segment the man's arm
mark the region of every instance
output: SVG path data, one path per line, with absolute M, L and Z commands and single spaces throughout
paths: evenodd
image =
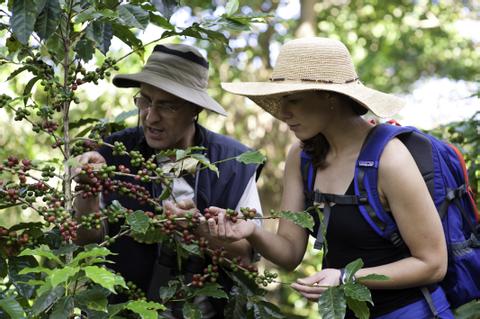
M 82 195 L 77 195 L 74 201 L 75 219 L 80 222 L 82 216 L 86 216 L 98 212 L 100 208 L 100 200 L 98 196 L 83 198 Z M 77 157 L 77 160 L 80 166 L 73 169 L 73 176 L 77 176 L 75 179 L 80 182 L 88 183 L 88 177 L 83 176 L 79 176 L 82 166 L 86 164 L 97 165 L 105 164 L 106 162 L 104 158 L 100 153 L 94 151 L 92 152 L 87 152 Z M 75 241 L 76 244 L 83 245 L 102 241 L 104 237 L 106 225 L 102 222 L 99 229 L 87 229 L 81 226 L 77 231 L 77 238 Z

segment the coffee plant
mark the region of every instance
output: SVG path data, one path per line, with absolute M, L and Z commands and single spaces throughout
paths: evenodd
M 212 249 L 205 238 L 195 235 L 201 213 L 193 209 L 180 217 L 161 206 L 162 200 L 171 197 L 172 179 L 203 169 L 217 170 L 216 163 L 212 163 L 194 147 L 184 150 L 164 150 L 159 155 L 175 159 L 171 165 L 157 166 L 155 157 L 145 158 L 136 151 L 127 151 L 122 143 L 107 144 L 102 138 L 125 127 L 121 120 L 110 122 L 89 118 L 71 121 L 71 111 L 83 103 L 77 93 L 87 84 L 96 85 L 119 69 L 118 62 L 133 53 L 142 57 L 147 46 L 137 37 L 150 23 L 164 30 L 154 42 L 175 36 L 195 38 L 208 41 L 220 49 L 226 49 L 231 30 L 247 30 L 252 22 L 262 22 L 267 16 L 263 14 L 238 14 L 239 1 L 228 1 L 224 14 L 195 22 L 183 29 L 171 24 L 170 17 L 177 5 L 176 1 L 62 0 L 11 0 L 6 4 L 0 0 L 0 30 L 6 46 L 0 56 L 0 65 L 14 67 L 6 82 L 22 85 L 21 94 L 0 93 L 0 106 L 12 119 L 30 126 L 34 135 L 47 141 L 53 151 L 48 160 L 20 158 L 13 153 L 0 161 L 0 210 L 16 208 L 33 212 L 38 216 L 35 221 L 18 223 L 10 227 L 0 227 L 0 318 L 161 318 L 166 303 L 182 302 L 184 318 L 201 318 L 200 310 L 193 302 L 194 297 L 201 296 L 229 299 L 224 315 L 234 318 L 285 318 L 274 305 L 266 301 L 264 287 L 276 281 L 276 274 L 266 271 L 259 273 L 255 266 L 227 256 L 223 249 Z M 110 252 L 108 246 L 121 236 L 130 236 L 142 243 L 174 242 L 178 255 L 185 257 L 189 255 L 209 256 L 210 263 L 188 283 L 181 275 L 160 290 L 161 302 L 148 301 L 143 291 L 108 268 Z M 324 313 L 345 313 L 345 302 L 363 318 L 368 318 L 365 302 L 371 301 L 369 290 L 360 284 L 349 281 L 343 286 L 329 289 L 320 302 Z M 86 198 L 116 192 L 152 206 L 154 211 L 129 210 L 116 202 L 78 220 L 73 218 L 73 200 L 77 197 Z M 115 156 L 129 156 L 134 171 L 121 165 L 83 165 L 79 174 L 73 174 L 72 168 L 80 166 L 74 157 L 84 152 L 94 150 L 101 146 L 111 147 Z M 75 244 L 78 228 L 99 229 L 105 221 L 112 223 L 123 222 L 120 233 L 111 237 L 105 236 L 102 242 L 81 247 Z M 309 213 L 272 212 L 268 218 L 286 218 L 303 227 L 314 227 Z M 142 186 L 120 180 L 118 176 L 128 176 L 136 181 L 160 183 L 164 191 L 156 199 Z M 227 216 L 233 221 L 258 218 L 255 209 L 242 208 L 240 212 L 227 209 Z M 109 49 L 114 36 L 132 50 L 123 57 L 113 58 Z M 258 152 L 247 152 L 229 160 L 236 160 L 246 164 L 261 163 L 266 159 Z M 227 294 L 217 282 L 220 268 L 234 281 L 234 288 Z M 128 301 L 120 304 L 109 304 L 109 295 L 118 293 L 128 295 Z M 361 266 L 358 261 L 346 268 L 349 278 Z M 216 218 L 213 211 L 206 210 L 203 214 L 207 217 Z M 101 60 L 96 66 L 92 62 L 100 52 Z

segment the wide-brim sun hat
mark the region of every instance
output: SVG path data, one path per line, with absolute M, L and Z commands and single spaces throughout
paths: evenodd
M 222 83 L 222 88 L 231 93 L 247 97 L 278 119 L 283 96 L 304 91 L 316 90 L 336 92 L 348 96 L 379 117 L 389 117 L 399 112 L 404 107 L 404 101 L 396 96 L 372 89 L 362 84 L 356 72 L 349 51 L 343 43 L 334 39 L 315 37 L 310 37 L 292 40 L 286 43 L 281 48 L 269 82 L 238 82 Z
M 227 113 L 222 106 L 207 94 L 208 80 L 208 63 L 198 50 L 192 46 L 181 44 L 165 44 L 163 45 L 156 45 L 143 68 L 140 72 L 131 74 L 122 74 L 116 75 L 113 79 L 113 84 L 119 87 L 139 87 L 143 83 L 151 85 L 208 110 L 215 112 L 226 117 Z

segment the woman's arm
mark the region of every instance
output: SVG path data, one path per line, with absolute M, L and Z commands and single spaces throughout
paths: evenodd
M 397 139 L 393 139 L 387 145 L 380 159 L 378 188 L 385 205 L 389 207 L 397 224 L 401 236 L 410 251 L 411 256 L 383 266 L 361 269 L 358 273 L 358 277 L 373 273 L 389 276 L 390 280 L 386 281 L 373 281 L 365 283 L 372 288 L 401 288 L 424 285 L 440 281 L 445 275 L 447 267 L 447 250 L 442 225 L 438 213 L 421 174 L 411 154 L 402 142 Z
M 245 237 L 254 249 L 264 257 L 276 264 L 289 270 L 295 269 L 302 260 L 305 252 L 307 243 L 308 235 L 304 229 L 287 220 L 280 219 L 277 233 L 272 233 L 257 226 L 251 221 L 244 221 L 240 220 L 233 224 L 229 220 L 225 219 L 224 214 L 220 214 L 218 221 L 218 228 L 213 218 L 208 221 L 210 233 L 226 241 L 234 241 Z M 281 209 L 295 212 L 304 210 L 304 204 L 303 187 L 300 170 L 300 146 L 297 144 L 290 149 L 286 162 L 283 183 L 283 192 Z
M 395 262 L 375 267 L 362 268 L 357 272 L 356 278 L 372 274 L 386 275 L 390 279 L 383 281 L 361 281 L 370 288 L 385 289 L 400 289 L 409 287 L 422 286 L 440 281 L 446 273 L 447 265 L 447 252 L 443 230 L 439 216 L 423 179 L 413 158 L 408 150 L 400 140 L 394 139 L 387 144 L 380 159 L 378 188 L 382 203 L 391 210 L 402 237 L 412 255 Z M 313 275 L 299 280 L 291 286 L 307 298 L 316 301 L 325 290 L 327 286 L 334 286 L 339 284 L 340 271 L 336 269 L 325 269 Z

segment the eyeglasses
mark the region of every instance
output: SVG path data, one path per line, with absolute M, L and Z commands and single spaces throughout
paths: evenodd
M 139 110 L 145 112 L 151 108 L 155 111 L 159 113 L 172 115 L 176 113 L 188 103 L 184 101 L 166 101 L 154 104 L 148 99 L 142 96 L 134 96 L 133 98 L 135 104 Z

